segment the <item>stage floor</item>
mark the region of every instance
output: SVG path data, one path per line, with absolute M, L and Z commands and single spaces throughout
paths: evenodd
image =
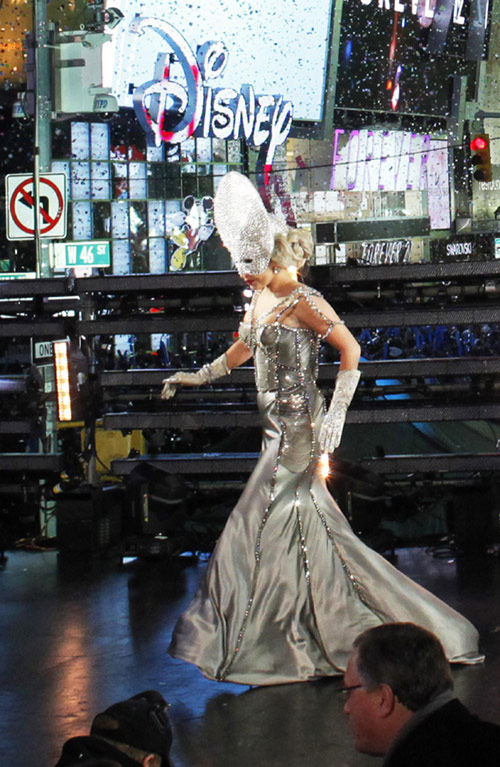
M 165 651 L 175 619 L 188 602 L 206 565 L 183 558 L 170 568 L 165 562 L 147 560 L 119 563 L 115 560 L 90 560 L 67 554 L 63 559 L 54 552 L 8 552 L 9 560 L 0 573 L 0 657 L 2 685 L 0 692 L 0 737 L 4 767 L 54 766 L 66 738 L 87 733 L 93 715 L 115 702 L 145 689 L 158 689 L 172 705 L 170 712 L 174 733 L 172 756 L 175 767 L 357 767 L 381 764 L 379 759 L 357 754 L 352 747 L 339 693 L 341 678 L 255 689 L 206 680 L 195 667 L 168 657 Z M 487 659 L 483 666 L 455 668 L 456 693 L 478 715 L 500 724 L 500 557 L 491 555 L 472 560 L 434 559 L 424 548 L 398 549 L 397 567 L 470 618 L 479 629 Z

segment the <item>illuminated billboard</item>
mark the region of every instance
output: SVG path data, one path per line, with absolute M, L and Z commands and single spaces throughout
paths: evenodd
M 449 115 L 451 99 L 451 76 L 455 74 L 467 75 L 469 88 L 473 87 L 477 59 L 484 55 L 488 18 L 488 6 L 485 0 L 476 0 L 474 7 L 470 0 L 450 0 L 440 3 L 435 0 L 344 0 L 343 4 L 335 101 L 338 107 L 394 113 L 445 116 Z
M 420 192 L 425 194 L 426 212 L 429 216 L 431 229 L 448 229 L 451 223 L 450 188 L 448 168 L 448 148 L 446 140 L 434 139 L 430 135 L 401 131 L 354 130 L 334 129 L 330 189 L 337 191 L 362 192 Z
M 114 29 L 105 85 L 112 88 L 121 106 L 133 107 L 133 90 L 157 79 L 162 56 L 167 52 L 165 42 L 156 34 L 152 26 L 141 34 L 136 34 L 137 16 L 162 20 L 177 30 L 195 56 L 200 47 L 220 41 L 227 51 L 227 62 L 213 83 L 214 87 L 241 90 L 243 86 L 251 86 L 255 94 L 281 95 L 283 101 L 293 103 L 293 120 L 318 122 L 322 120 L 333 0 L 191 0 L 143 0 L 140 4 L 135 0 L 113 0 L 112 5 L 122 11 L 125 19 Z M 173 77 L 175 65 L 175 57 L 171 62 Z

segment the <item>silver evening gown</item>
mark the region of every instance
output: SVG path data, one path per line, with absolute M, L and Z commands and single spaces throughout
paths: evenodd
M 237 505 L 230 516 L 208 564 L 207 573 L 188 609 L 179 617 L 168 652 L 195 665 L 209 678 L 253 685 L 264 685 L 301 681 L 344 673 L 354 637 L 364 630 L 384 622 L 412 621 L 434 632 L 441 639 L 449 659 L 457 661 L 467 653 L 477 653 L 478 632 L 465 618 L 393 567 L 388 561 L 360 541 L 330 494 L 317 469 L 319 450 L 317 437 L 324 410 L 324 400 L 316 385 L 318 350 L 322 335 L 328 331 L 328 323 L 315 306 L 316 291 L 302 285 L 283 302 L 283 310 L 274 314 L 272 322 L 251 321 L 240 324 L 240 337 L 253 351 L 260 416 L 263 430 L 262 450 L 256 466 Z M 311 329 L 297 329 L 284 324 L 283 316 L 298 301 L 307 301 L 311 311 Z

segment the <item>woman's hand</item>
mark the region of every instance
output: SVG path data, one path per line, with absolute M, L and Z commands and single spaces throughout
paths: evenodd
M 205 383 L 205 376 L 201 375 L 203 368 L 194 373 L 189 373 L 179 372 L 162 381 L 163 387 L 161 394 L 161 399 L 169 399 L 174 396 L 179 386 L 198 386 Z
M 322 452 L 331 453 L 339 446 L 348 407 L 351 402 L 360 379 L 361 372 L 356 369 L 351 369 L 347 370 L 340 370 L 337 374 L 334 393 L 328 410 L 320 428 L 319 441 Z
M 320 428 L 319 439 L 320 448 L 323 453 L 333 453 L 340 443 L 346 416 L 346 409 L 339 409 L 334 411 L 330 408 L 326 414 Z
M 211 383 L 215 380 L 230 373 L 230 369 L 227 363 L 226 355 L 224 353 L 210 364 L 205 364 L 202 368 L 195 372 L 179 372 L 162 381 L 164 386 L 160 395 L 162 399 L 169 399 L 174 395 L 178 386 L 200 386 L 207 383 Z

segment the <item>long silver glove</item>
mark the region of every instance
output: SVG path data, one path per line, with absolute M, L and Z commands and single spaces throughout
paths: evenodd
M 230 373 L 227 363 L 225 352 L 210 364 L 206 364 L 200 369 L 194 373 L 184 372 L 179 372 L 162 381 L 163 387 L 161 394 L 161 399 L 168 399 L 174 396 L 178 386 L 186 385 L 189 386 L 199 386 L 207 383 L 211 383 L 215 380 Z
M 325 416 L 320 429 L 319 441 L 322 452 L 331 453 L 339 446 L 348 407 L 351 402 L 359 381 L 361 373 L 356 369 L 351 369 L 347 370 L 340 370 L 336 377 L 335 388 L 329 408 Z

